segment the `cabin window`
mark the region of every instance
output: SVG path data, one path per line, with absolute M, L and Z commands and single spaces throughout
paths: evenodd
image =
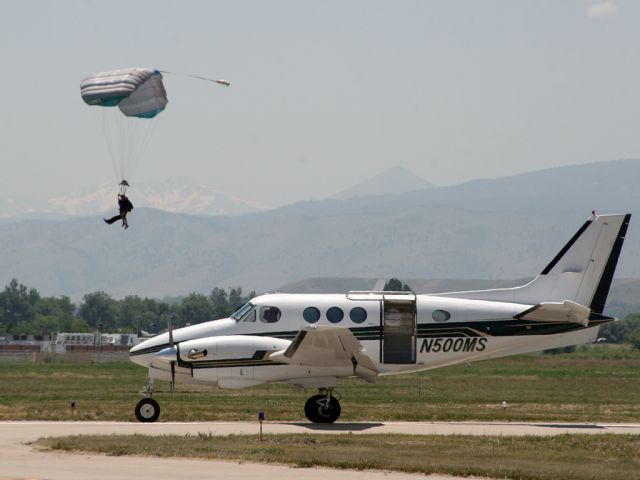
M 318 308 L 314 307 L 307 307 L 303 312 L 303 317 L 307 323 L 315 323 L 319 320 L 320 316 L 320 312 Z
M 265 306 L 260 308 L 260 321 L 267 323 L 275 323 L 280 319 L 281 315 L 281 311 L 277 307 L 271 306 Z
M 366 320 L 367 316 L 367 314 L 366 310 L 361 307 L 354 307 L 350 312 L 350 316 L 351 320 L 355 323 L 362 323 Z
M 332 323 L 338 323 L 343 319 L 344 315 L 344 314 L 343 310 L 338 307 L 332 307 L 327 310 L 326 315 L 327 319 Z
M 436 310 L 432 313 L 432 317 L 435 322 L 444 322 L 448 321 L 451 317 L 451 315 L 448 311 L 444 310 Z

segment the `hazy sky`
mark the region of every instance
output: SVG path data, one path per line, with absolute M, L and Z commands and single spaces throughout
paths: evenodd
M 159 119 L 145 156 L 132 181 L 161 180 L 175 175 L 190 178 L 240 197 L 272 205 L 326 196 L 399 164 L 436 184 L 445 185 L 480 177 L 496 177 L 543 168 L 605 160 L 640 157 L 640 2 L 619 0 L 477 1 L 171 1 L 3 1 L 0 13 L 0 57 L 2 61 L 2 107 L 0 115 L 1 195 L 58 195 L 115 180 L 98 115 L 80 100 L 79 81 L 92 72 L 132 66 L 142 66 L 230 79 L 234 84 L 228 88 L 175 76 L 165 76 L 170 103 Z

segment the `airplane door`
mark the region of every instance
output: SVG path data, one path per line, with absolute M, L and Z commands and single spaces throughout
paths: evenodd
M 416 302 L 415 297 L 412 299 L 389 299 L 385 298 L 383 302 L 383 363 L 388 364 L 416 364 Z

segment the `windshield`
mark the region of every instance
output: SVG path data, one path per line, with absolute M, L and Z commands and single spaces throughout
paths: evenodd
M 249 302 L 246 302 L 242 307 L 238 308 L 235 312 L 230 315 L 230 319 L 231 317 L 237 321 L 241 319 L 246 313 L 254 307 L 254 305 Z

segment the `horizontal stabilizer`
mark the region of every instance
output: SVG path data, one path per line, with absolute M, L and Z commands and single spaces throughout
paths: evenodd
M 588 326 L 591 309 L 577 303 L 567 300 L 560 302 L 547 302 L 536 305 L 526 310 L 515 316 L 515 318 L 520 319 L 539 322 L 554 322 L 563 323 L 568 322 L 580 324 L 585 327 Z
M 287 349 L 272 353 L 269 358 L 272 360 L 288 364 L 318 367 L 336 367 L 353 366 L 355 375 L 372 382 L 378 374 L 378 370 L 366 353 L 360 343 L 349 329 L 345 327 L 318 326 L 316 327 L 309 327 L 299 332 Z

